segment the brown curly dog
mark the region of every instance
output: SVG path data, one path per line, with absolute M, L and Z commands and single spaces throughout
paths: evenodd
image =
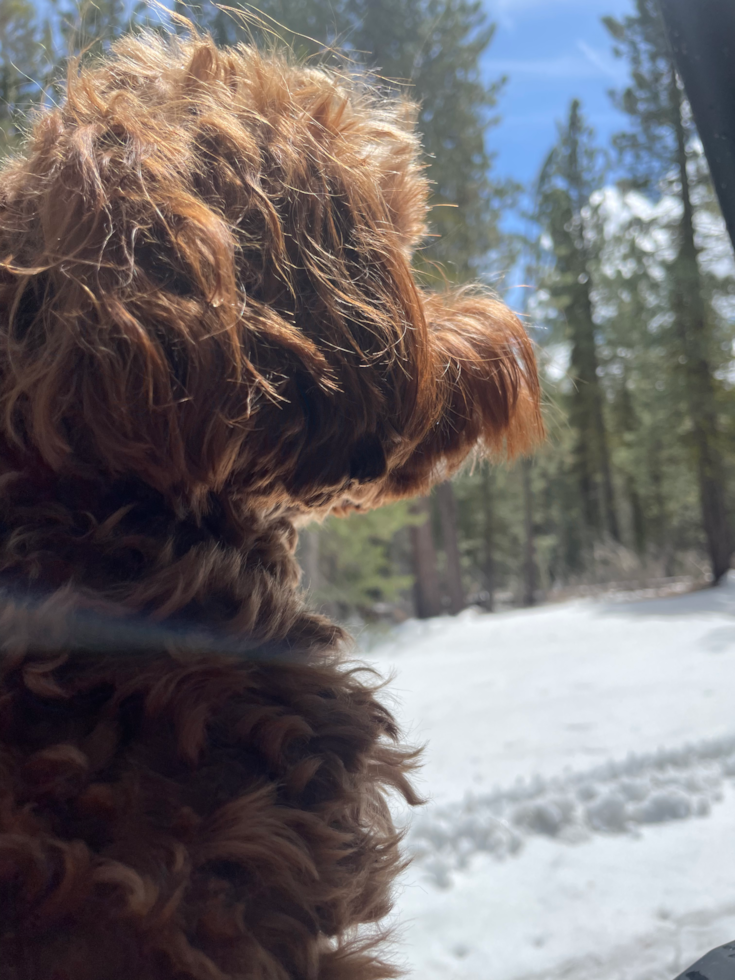
M 427 191 L 410 106 L 382 97 L 359 78 L 293 64 L 289 57 L 245 48 L 219 51 L 207 37 L 188 40 L 126 39 L 92 67 L 73 67 L 63 105 L 36 117 L 26 149 L 0 171 L 0 979 L 11 980 L 376 980 L 396 974 L 381 958 L 379 926 L 401 858 L 385 795 L 393 790 L 415 803 L 406 775 L 413 763 L 368 674 L 342 662 L 346 639 L 340 628 L 308 610 L 298 588 L 295 529 L 307 514 L 366 507 L 422 492 L 454 470 L 474 447 L 524 449 L 540 432 L 534 356 L 520 323 L 499 301 L 480 291 L 422 293 L 411 271 L 411 254 L 424 235 Z

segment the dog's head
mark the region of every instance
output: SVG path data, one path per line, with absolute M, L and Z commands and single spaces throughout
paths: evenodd
M 430 293 L 418 289 L 411 267 L 412 253 L 425 234 L 427 187 L 411 105 L 382 98 L 359 79 L 301 66 L 250 48 L 219 50 L 207 39 L 169 42 L 125 39 L 104 62 L 71 75 L 63 108 L 45 112 L 35 121 L 27 151 L 3 170 L 0 184 L 0 439 L 15 468 L 25 460 L 64 477 L 136 478 L 186 509 L 203 510 L 210 494 L 231 494 L 267 510 L 361 507 L 415 494 L 452 472 L 474 446 L 523 450 L 539 435 L 538 387 L 532 349 L 520 322 L 500 301 L 481 291 Z

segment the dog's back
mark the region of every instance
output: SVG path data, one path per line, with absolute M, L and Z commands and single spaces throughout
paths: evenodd
M 364 678 L 329 664 L 265 664 L 190 650 L 180 655 L 149 651 L 57 654 L 30 651 L 5 658 L 2 671 L 0 894 L 4 907 L 0 976 L 5 980 L 163 980 L 167 978 L 371 978 L 392 972 L 375 961 L 370 941 L 344 942 L 356 923 L 377 923 L 389 909 L 389 887 L 400 864 L 396 838 L 383 793 L 391 787 L 413 799 L 404 776 L 410 759 L 395 745 L 396 727 Z

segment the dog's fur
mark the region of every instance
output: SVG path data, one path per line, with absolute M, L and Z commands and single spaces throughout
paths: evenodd
M 25 151 L 0 172 L 0 583 L 4 591 L 0 677 L 0 980 L 372 980 L 393 975 L 360 925 L 379 922 L 389 908 L 389 886 L 402 862 L 384 794 L 391 789 L 416 802 L 406 776 L 413 762 L 367 675 L 340 663 L 345 638 L 340 628 L 308 610 L 298 589 L 295 528 L 308 514 L 367 507 L 418 493 L 451 474 L 474 447 L 524 449 L 539 435 L 538 388 L 531 347 L 516 317 L 484 291 L 422 293 L 411 272 L 411 255 L 425 232 L 427 190 L 410 105 L 381 97 L 361 79 L 293 64 L 285 55 L 217 49 L 208 38 L 186 40 L 124 39 L 96 66 L 72 69 L 63 106 L 37 116 Z

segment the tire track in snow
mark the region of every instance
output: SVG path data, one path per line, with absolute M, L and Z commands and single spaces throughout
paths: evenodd
M 712 806 L 723 799 L 723 782 L 735 777 L 735 736 L 700 741 L 677 749 L 660 749 L 654 753 L 630 755 L 621 761 L 611 761 L 580 772 L 568 772 L 548 780 L 537 776 L 528 781 L 518 780 L 514 786 L 480 795 L 468 794 L 461 802 L 425 808 L 411 821 L 406 841 L 413 860 L 436 886 L 447 889 L 452 883 L 452 872 L 466 868 L 474 854 L 485 852 L 501 859 L 519 854 L 529 836 L 542 835 L 569 843 L 583 842 L 596 834 L 635 833 L 643 825 L 708 816 Z

